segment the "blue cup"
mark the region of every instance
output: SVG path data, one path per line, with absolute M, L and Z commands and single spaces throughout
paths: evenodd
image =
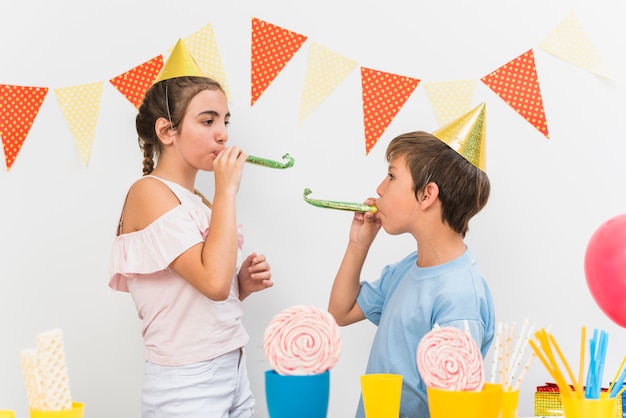
M 272 370 L 267 370 L 265 374 L 265 388 L 267 405 L 270 418 L 326 418 L 328 410 L 330 378 L 329 370 L 323 373 L 311 375 L 281 375 Z

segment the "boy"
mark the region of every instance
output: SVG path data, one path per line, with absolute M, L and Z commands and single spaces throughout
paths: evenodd
M 392 140 L 387 149 L 388 175 L 377 188 L 378 199 L 370 198 L 364 203 L 377 206 L 376 213 L 355 212 L 350 231 L 348 245 L 331 290 L 329 309 L 339 324 L 345 326 L 367 318 L 378 326 L 371 350 L 366 373 L 395 373 L 403 376 L 400 417 L 429 418 L 426 388 L 419 375 L 416 362 L 416 352 L 419 341 L 434 325 L 464 328 L 464 321 L 469 322 L 471 334 L 485 356 L 494 337 L 494 308 L 491 293 L 472 254 L 463 242 L 470 219 L 484 207 L 489 197 L 490 185 L 487 174 L 440 139 L 426 132 L 413 132 L 401 135 Z M 369 249 L 381 226 L 391 235 L 409 233 L 415 238 L 418 249 L 399 261 L 385 267 L 379 279 L 373 282 L 360 281 L 360 274 Z M 356 414 L 358 418 L 365 417 L 361 400 Z

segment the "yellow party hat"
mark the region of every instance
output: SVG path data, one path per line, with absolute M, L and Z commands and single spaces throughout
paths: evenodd
M 205 75 L 181 39 L 179 39 L 153 83 L 154 84 L 167 79 L 185 76 L 190 76 L 207 77 Z
M 480 170 L 485 171 L 486 166 L 485 149 L 486 109 L 486 104 L 483 102 L 475 108 L 453 121 L 433 132 L 433 135 L 447 144 Z

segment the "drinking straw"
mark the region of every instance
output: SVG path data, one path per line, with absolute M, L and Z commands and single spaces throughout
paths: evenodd
M 501 344 L 502 322 L 498 322 L 496 330 L 495 343 L 492 361 L 492 368 L 489 381 L 491 383 L 495 383 L 496 375 L 498 368 L 498 360 L 500 349 Z
M 575 387 L 579 386 L 575 377 L 571 369 L 562 352 L 553 336 L 550 334 L 548 337 L 554 346 L 561 361 L 565 366 L 568 374 L 573 383 L 574 387 Z M 577 396 L 581 397 L 578 391 L 576 392 Z
M 545 329 L 542 329 L 536 332 L 535 336 L 539 341 L 542 348 L 545 354 L 545 358 L 539 349 L 533 341 L 529 341 L 529 343 L 540 359 L 548 371 L 556 381 L 562 395 L 571 396 L 571 389 L 565 378 L 560 370 L 552 352 L 549 341 Z
M 609 397 L 615 397 L 617 393 L 623 385 L 624 379 L 626 379 L 626 369 L 623 368 L 626 361 L 626 355 L 621 363 L 619 368 L 617 372 L 608 389 Z
M 514 351 L 514 355 L 511 361 L 511 363 L 513 366 L 508 375 L 507 381 L 507 385 L 510 390 L 515 374 L 520 365 L 521 367 L 522 358 L 528 346 L 528 341 L 530 338 L 535 325 L 533 323 L 529 329 L 528 324 L 527 318 L 524 323 L 515 347 Z
M 582 325 L 581 334 L 580 351 L 579 366 L 579 370 L 578 385 L 576 388 L 579 397 L 584 397 L 583 381 L 585 350 L 586 327 Z
M 596 362 L 596 366 L 598 369 L 596 375 L 596 380 L 594 388 L 594 399 L 598 399 L 602 388 L 602 383 L 601 381 L 603 374 L 605 362 L 607 345 L 608 341 L 608 335 L 603 329 L 600 333 L 600 338 L 598 350 L 598 361 Z
M 512 390 L 515 391 L 519 390 L 520 387 L 522 382 L 532 363 L 534 358 L 536 357 L 536 353 L 535 355 L 534 351 L 528 359 L 514 386 Z M 533 341 L 529 341 L 530 344 Z

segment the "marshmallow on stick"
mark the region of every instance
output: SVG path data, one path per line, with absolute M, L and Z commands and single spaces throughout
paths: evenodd
M 55 329 L 36 335 L 37 350 L 36 348 L 39 365 L 39 369 L 42 377 L 45 406 L 47 410 L 60 410 L 72 408 L 72 403 L 69 385 L 69 378 L 67 370 L 62 333 L 60 329 Z

